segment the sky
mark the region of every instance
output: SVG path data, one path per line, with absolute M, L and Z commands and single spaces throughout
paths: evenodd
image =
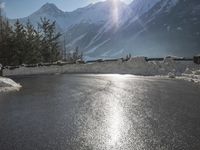
M 25 17 L 29 15 L 40 8 L 43 5 L 48 2 L 49 3 L 54 3 L 60 9 L 64 11 L 71 11 L 76 9 L 82 7 L 89 5 L 91 3 L 95 3 L 101 1 L 105 1 L 103 0 L 0 0 L 0 6 L 2 9 L 3 7 L 7 17 L 11 19 L 16 18 L 20 18 Z M 120 0 L 128 4 L 129 3 L 133 0 Z

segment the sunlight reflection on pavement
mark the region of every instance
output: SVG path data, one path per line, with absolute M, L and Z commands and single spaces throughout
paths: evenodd
M 184 149 L 191 150 L 200 148 L 199 132 L 200 130 L 200 103 L 199 98 L 200 90 L 194 84 L 185 81 L 133 76 L 131 75 L 59 75 L 55 76 L 44 76 L 22 77 L 15 80 L 22 85 L 23 89 L 18 92 L 14 92 L 7 94 L 0 94 L 0 149 L 3 150 L 13 149 L 13 147 L 17 150 L 42 150 L 44 149 L 77 150 L 139 150 Z

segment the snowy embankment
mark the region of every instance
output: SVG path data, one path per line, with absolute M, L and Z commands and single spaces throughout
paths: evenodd
M 22 85 L 18 84 L 11 79 L 2 77 L 0 77 L 0 92 L 14 91 L 18 91 L 21 87 L 21 86 Z
M 174 61 L 173 59 L 169 58 L 164 59 L 164 61 L 146 61 L 145 57 L 134 57 L 128 61 L 122 62 L 121 60 L 117 61 L 105 62 L 99 62 L 88 64 L 72 64 L 61 66 L 36 67 L 30 68 L 22 67 L 17 69 L 11 70 L 5 69 L 3 72 L 4 76 L 21 75 L 45 74 L 69 73 L 103 73 L 114 74 L 112 73 L 119 74 L 129 74 L 147 76 L 167 76 L 171 78 L 181 78 L 190 80 L 195 82 L 199 82 L 200 80 L 200 65 L 196 65 L 191 61 Z
M 179 77 L 178 78 L 186 80 L 192 82 L 199 84 L 200 84 L 200 69 L 198 70 L 193 70 L 193 71 L 189 69 L 188 69 L 181 75 L 183 76 Z

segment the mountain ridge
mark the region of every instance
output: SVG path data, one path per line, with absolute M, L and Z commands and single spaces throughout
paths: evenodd
M 186 0 L 182 1 L 178 0 L 154 0 L 150 2 L 149 0 L 135 0 L 129 5 L 127 5 L 122 2 L 116 5 L 118 14 L 114 14 L 114 6 L 111 0 L 107 0 L 107 1 L 95 3 L 82 8 L 77 9 L 71 12 L 65 12 L 57 8 L 55 4 L 48 3 L 44 5 L 37 11 L 28 17 L 19 19 L 23 22 L 26 22 L 28 18 L 35 24 L 39 21 L 40 17 L 46 17 L 51 20 L 56 20 L 59 29 L 66 38 L 66 47 L 69 51 L 78 46 L 86 54 L 88 58 L 103 57 L 119 57 L 131 53 L 134 55 L 157 56 L 170 55 L 191 55 L 195 54 L 200 46 L 198 43 L 199 39 L 199 36 L 192 36 L 189 38 L 182 33 L 186 32 L 183 28 L 184 25 L 175 25 L 188 19 L 188 14 L 194 11 L 192 7 L 195 8 L 196 13 L 191 17 L 196 18 L 196 22 L 200 25 L 198 21 L 200 20 L 199 15 L 200 10 L 198 8 L 198 0 Z M 183 41 L 174 40 L 176 43 L 170 40 L 170 36 L 175 37 Z M 191 24 L 191 29 L 197 25 Z M 200 33 L 199 29 L 195 28 L 197 30 L 196 33 Z M 188 5 L 193 5 L 190 7 L 185 7 Z M 174 17 L 173 21 L 169 20 Z M 177 12 L 176 7 L 179 8 Z M 184 44 L 180 45 L 182 41 Z

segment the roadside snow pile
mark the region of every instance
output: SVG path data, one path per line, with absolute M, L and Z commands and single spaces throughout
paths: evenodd
M 146 58 L 144 57 L 134 57 L 130 59 L 129 62 L 140 64 L 145 64 L 146 62 Z
M 173 73 L 169 72 L 168 75 L 169 78 L 176 78 L 176 75 Z
M 188 68 L 187 67 L 185 71 L 180 78 L 188 81 L 200 84 L 200 69 L 198 70 L 192 69 L 194 70 L 192 70 Z
M 97 62 L 85 64 L 68 64 L 61 66 L 52 66 L 30 67 L 21 67 L 13 70 L 5 69 L 3 71 L 4 76 L 22 75 L 45 74 L 73 73 L 86 73 L 119 74 L 129 74 L 147 76 L 166 76 L 170 78 L 182 78 L 193 81 L 195 82 L 200 81 L 200 65 L 194 64 L 193 61 L 175 61 L 173 57 L 167 57 L 162 61 L 148 61 L 147 62 L 146 57 L 134 57 L 127 61 L 122 61 L 122 58 L 117 61 L 109 61 Z
M 0 92 L 16 91 L 17 91 L 22 87 L 20 86 L 22 85 L 18 84 L 12 80 L 8 78 L 0 77 Z
M 145 57 L 137 57 L 133 58 L 127 62 L 126 62 L 131 70 L 131 73 L 135 74 L 136 71 L 138 74 L 150 76 L 155 76 L 159 75 L 164 76 L 168 76 L 171 78 L 175 78 L 176 76 L 180 76 L 185 70 L 188 66 L 189 67 L 191 68 L 194 64 L 193 62 L 175 61 L 174 62 L 173 58 L 166 58 L 162 61 L 146 61 Z

